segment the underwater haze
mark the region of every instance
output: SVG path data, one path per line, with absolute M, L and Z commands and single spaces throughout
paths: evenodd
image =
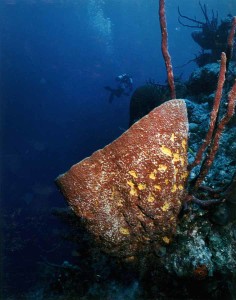
M 146 293 L 138 269 L 118 266 L 113 259 L 101 251 L 86 230 L 79 225 L 77 233 L 73 215 L 71 223 L 63 213 L 69 206 L 55 184 L 55 179 L 75 164 L 113 141 L 126 131 L 128 127 L 152 109 L 145 107 L 145 93 L 143 106 L 131 108 L 132 97 L 139 87 L 146 86 L 158 87 L 158 92 L 162 93 L 156 106 L 170 99 L 165 65 L 161 50 L 161 36 L 157 0 L 0 0 L 0 89 L 1 97 L 0 108 L 1 124 L 0 129 L 1 147 L 0 260 L 0 299 L 113 299 L 177 299 L 177 294 L 170 295 L 160 287 L 153 289 L 151 294 Z M 209 93 L 205 89 L 201 94 L 197 91 L 201 86 L 189 81 L 193 72 L 209 63 L 219 63 L 220 58 L 198 64 L 197 58 L 204 53 L 211 53 L 193 39 L 193 31 L 201 31 L 206 19 L 203 12 L 205 7 L 210 20 L 217 15 L 218 25 L 228 17 L 236 15 L 236 0 L 230 0 L 196 0 L 165 0 L 169 47 L 175 79 L 181 87 L 180 97 L 193 101 L 192 107 L 198 104 L 205 109 L 207 119 L 211 105 L 204 104 L 198 99 L 206 97 L 215 91 L 215 86 Z M 220 161 L 230 162 L 233 174 L 236 164 L 233 159 L 236 151 Z M 125 74 L 128 76 L 128 84 L 117 77 Z M 179 299 L 190 299 L 191 294 L 178 295 Z M 191 277 L 187 274 L 180 279 L 189 282 Z M 236 299 L 230 291 L 227 299 Z M 236 78 L 234 67 L 231 78 Z M 194 136 L 204 138 L 195 131 Z M 236 278 L 236 274 L 230 273 L 231 278 Z M 230 134 L 236 133 L 232 126 Z M 232 64 L 236 61 L 233 55 Z M 195 152 L 194 145 L 191 151 Z

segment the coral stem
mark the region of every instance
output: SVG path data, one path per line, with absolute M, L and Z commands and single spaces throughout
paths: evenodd
M 234 16 L 232 22 L 231 30 L 230 30 L 227 42 L 226 57 L 227 55 L 227 71 L 228 69 L 229 63 L 231 59 L 233 54 L 233 50 L 234 38 L 236 27 L 236 16 Z
M 219 145 L 219 141 L 223 131 L 224 131 L 225 127 L 233 116 L 235 107 L 236 99 L 236 80 L 228 96 L 228 105 L 226 114 L 224 115 L 217 126 L 214 137 L 211 147 L 210 152 L 205 162 L 204 163 L 202 171 L 197 180 L 195 186 L 198 187 L 201 183 L 206 175 L 214 160 L 217 150 L 218 152 Z
M 215 95 L 213 107 L 210 118 L 210 122 L 209 129 L 206 135 L 205 139 L 198 152 L 193 163 L 191 164 L 189 168 L 190 170 L 201 162 L 203 155 L 203 154 L 211 142 L 214 129 L 217 118 L 218 113 L 222 95 L 223 86 L 225 81 L 226 65 L 226 54 L 223 52 L 221 55 L 221 59 L 219 76 L 218 81 L 216 93 Z
M 172 67 L 171 58 L 168 51 L 168 41 L 167 26 L 165 12 L 165 0 L 159 0 L 159 17 L 161 30 L 162 38 L 162 42 L 161 46 L 162 52 L 164 59 L 166 67 L 168 80 L 169 85 L 172 99 L 176 99 L 176 95 L 175 88 L 173 71 Z

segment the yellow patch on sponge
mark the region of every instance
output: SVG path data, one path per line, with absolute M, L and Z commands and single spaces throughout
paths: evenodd
M 187 170 L 186 172 L 185 172 L 181 175 L 181 179 L 183 179 L 187 178 L 189 174 Z
M 162 164 L 160 164 L 158 168 L 158 172 L 159 171 L 163 172 L 166 171 L 167 167 L 166 165 Z
M 185 161 L 185 160 L 182 156 L 180 159 L 182 167 L 183 165 L 184 167 Z
M 155 168 L 154 171 L 150 173 L 149 178 L 155 180 L 156 178 L 157 171 Z
M 176 176 L 179 170 L 180 169 L 176 168 L 174 170 L 174 175 Z
M 137 178 L 138 178 L 138 177 L 137 173 L 133 170 L 131 170 L 128 172 L 132 177 Z
M 172 161 L 173 163 L 176 162 L 180 162 L 182 166 L 184 166 L 185 160 L 179 153 L 175 153 L 174 152 Z
M 138 195 L 137 190 L 136 190 L 133 182 L 131 181 L 127 181 L 127 184 L 131 187 L 130 194 L 130 195 L 135 196 L 137 196 Z
M 174 193 L 177 189 L 177 187 L 175 183 L 172 187 L 171 192 L 173 192 Z
M 128 229 L 124 227 L 121 227 L 119 230 L 121 234 L 125 235 L 129 235 L 130 233 Z
M 122 198 L 118 198 L 117 203 L 118 208 L 119 207 L 123 207 L 123 199 Z
M 170 206 L 169 203 L 166 202 L 161 208 L 162 211 L 167 211 L 168 210 Z
M 172 156 L 172 152 L 171 149 L 167 148 L 166 146 L 162 145 L 160 149 L 161 149 L 162 153 L 167 156 L 171 156 L 170 157 Z
M 159 190 L 161 190 L 161 186 L 159 185 L 154 185 L 154 189 Z
M 168 244 L 170 243 L 170 239 L 169 238 L 165 236 L 165 237 L 162 238 L 165 243 Z
M 173 143 L 174 142 L 175 136 L 173 132 L 170 139 Z
M 184 150 L 186 150 L 187 142 L 184 138 L 182 141 L 182 146 Z
M 153 197 L 150 193 L 147 199 L 147 201 L 151 203 L 155 201 L 154 195 Z
M 178 153 L 174 153 L 173 156 L 172 162 L 176 162 L 180 161 L 180 155 Z
M 147 189 L 146 188 L 146 184 L 140 183 L 138 185 L 138 189 L 141 190 Z

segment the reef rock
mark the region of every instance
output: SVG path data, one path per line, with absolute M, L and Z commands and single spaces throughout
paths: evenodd
M 183 202 L 187 177 L 187 149 L 188 123 L 186 106 L 184 100 L 171 100 L 156 108 L 136 123 L 115 141 L 76 164 L 66 173 L 58 177 L 56 182 L 65 197 L 77 215 L 81 218 L 88 230 L 107 253 L 123 258 L 132 257 L 153 251 L 163 245 L 169 244 L 176 231 L 177 218 Z

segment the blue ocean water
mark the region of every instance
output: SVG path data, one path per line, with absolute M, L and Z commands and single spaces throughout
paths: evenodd
M 52 209 L 67 207 L 65 201 L 55 185 L 54 180 L 58 175 L 69 169 L 72 165 L 108 144 L 128 129 L 130 96 L 123 95 L 109 103 L 109 94 L 105 86 L 116 87 L 116 76 L 125 73 L 132 75 L 134 90 L 151 78 L 161 84 L 166 84 L 166 73 L 160 46 L 161 39 L 158 16 L 158 1 L 150 0 L 63 0 L 1 0 L 0 9 L 1 42 L 0 46 L 1 136 L 1 250 L 1 271 L 2 299 L 31 299 L 29 295 L 30 291 L 42 288 L 43 267 L 49 263 L 59 265 L 66 261 L 73 261 L 73 244 L 61 240 L 60 232 L 65 228 L 58 219 L 52 215 Z M 204 19 L 198 1 L 178 0 L 180 1 L 166 1 L 166 14 L 168 26 L 169 50 L 171 56 L 175 75 L 186 81 L 196 66 L 195 62 L 184 65 L 202 50 L 191 38 L 192 28 L 182 26 L 178 21 L 178 5 L 184 14 L 200 20 Z M 236 0 L 206 0 L 205 3 L 209 10 L 218 11 L 220 21 L 229 14 L 236 15 Z

